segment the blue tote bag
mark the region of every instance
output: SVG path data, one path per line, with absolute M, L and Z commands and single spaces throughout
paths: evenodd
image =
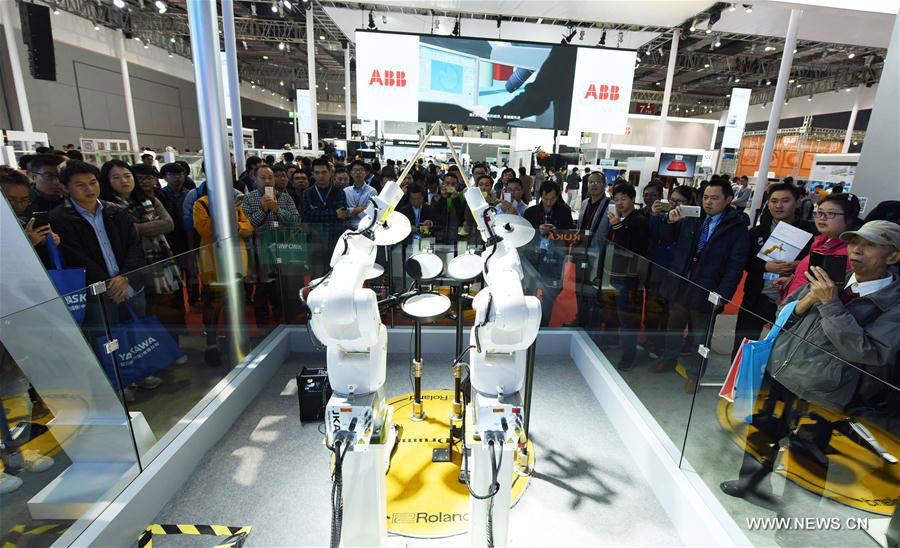
M 741 347 L 742 356 L 735 383 L 734 400 L 732 411 L 733 416 L 740 419 L 744 422 L 750 423 L 754 407 L 764 376 L 765 370 L 771 354 L 774 343 L 784 325 L 792 314 L 796 305 L 796 300 L 783 307 L 772 328 L 764 339 L 759 341 L 747 341 Z
M 62 297 L 74 320 L 79 324 L 83 322 L 86 311 L 87 298 L 86 279 L 86 270 L 82 268 L 64 268 L 59 250 L 52 237 L 47 236 L 47 244 L 50 257 L 54 265 L 54 269 L 48 269 L 47 272 L 58 292 Z
M 178 344 L 155 316 L 146 316 L 140 319 L 131 306 L 126 305 L 131 317 L 131 323 L 123 323 L 111 331 L 112 337 L 118 340 L 119 348 L 114 352 L 115 362 L 119 369 L 123 386 L 126 387 L 143 379 L 169 366 L 184 355 Z M 114 372 L 113 355 L 106 354 L 103 348 L 107 341 L 106 337 L 100 337 L 96 342 L 101 360 L 111 379 Z

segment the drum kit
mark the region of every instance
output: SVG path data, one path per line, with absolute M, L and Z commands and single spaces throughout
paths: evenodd
M 421 379 L 423 370 L 421 334 L 422 324 L 430 324 L 444 318 L 449 314 L 452 304 L 451 299 L 441 293 L 428 289 L 445 271 L 443 260 L 430 249 L 411 255 L 405 262 L 407 274 L 414 280 L 413 289 L 387 301 L 399 302 L 402 313 L 414 323 L 414 337 L 415 353 L 413 363 L 414 393 L 412 419 L 418 421 L 426 419 L 421 397 Z M 463 315 L 466 301 L 471 300 L 468 288 L 482 277 L 485 259 L 471 248 L 464 253 L 448 260 L 444 281 L 448 281 L 455 286 L 456 352 L 457 360 L 462 353 Z M 496 224 L 498 228 L 497 235 L 516 247 L 521 247 L 533 239 L 535 232 L 530 223 L 515 215 L 498 215 Z M 391 241 L 390 245 L 402 241 L 409 230 L 408 221 L 405 227 L 393 213 L 388 219 L 388 226 L 381 228 L 377 225 L 374 230 L 377 242 L 380 234 L 382 241 Z M 455 363 L 454 374 L 456 378 L 453 407 L 453 419 L 461 419 L 461 388 L 462 366 Z

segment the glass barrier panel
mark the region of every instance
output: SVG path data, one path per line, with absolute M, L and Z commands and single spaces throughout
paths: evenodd
M 80 290 L 0 319 L 0 464 L 1 530 L 4 542 L 33 545 L 70 544 L 140 472 L 133 431 L 140 430 L 145 423 L 132 414 L 130 421 L 106 369 L 97 358 L 88 329 L 86 312 L 98 302 L 84 290 Z
M 103 342 L 115 339 L 119 345 L 109 359 L 108 377 L 119 392 L 128 411 L 141 417 L 145 425 L 138 443 L 142 464 L 146 466 L 199 412 L 198 404 L 222 388 L 221 381 L 282 321 L 279 279 L 271 261 L 258 253 L 263 239 L 239 238 L 218 242 L 157 262 L 125 275 L 129 285 L 124 295 L 108 290 L 102 296 L 96 312 L 89 313 L 92 342 L 99 353 Z M 239 276 L 229 282 L 219 272 L 222 257 L 230 257 Z M 98 327 L 95 315 L 102 318 Z
M 755 545 L 808 546 L 856 546 L 875 545 L 866 530 L 876 537 L 897 509 L 900 486 L 900 394 L 896 351 L 890 352 L 894 335 L 871 314 L 849 316 L 840 322 L 823 322 L 823 316 L 840 312 L 844 305 L 820 310 L 820 304 L 785 317 L 787 325 L 780 331 L 771 325 L 785 305 L 763 316 L 728 303 L 716 320 L 711 358 L 696 396 L 685 445 L 683 466 L 699 475 Z M 849 304 L 847 308 L 859 311 L 868 307 Z M 748 320 L 756 321 L 751 333 Z
M 541 234 L 539 230 L 532 241 L 519 249 L 528 293 L 538 295 L 543 303 L 542 327 L 569 327 L 582 329 L 598 347 L 600 355 L 619 371 L 623 379 L 671 440 L 673 456 L 681 453 L 687 429 L 693 395 L 705 361 L 699 347 L 709 345 L 708 337 L 713 308 L 706 290 L 620 245 L 581 231 L 556 231 Z

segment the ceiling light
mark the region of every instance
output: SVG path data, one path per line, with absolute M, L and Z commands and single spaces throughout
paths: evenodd
M 851 92 L 852 90 L 852 88 L 846 88 L 845 92 L 846 91 L 847 92 Z
M 767 86 L 771 86 L 772 82 L 771 80 L 766 80 L 766 84 Z
M 853 59 L 855 57 L 855 53 L 854 52 L 850 52 L 848 55 L 848 59 Z
M 171 43 L 176 43 L 176 40 L 174 36 L 169 38 Z
M 705 29 L 705 33 L 707 34 L 711 34 L 712 33 L 712 29 L 708 27 Z
M 745 12 L 748 13 L 752 13 L 753 10 L 752 5 L 748 4 L 743 4 L 744 9 L 745 7 Z
M 267 60 L 270 58 L 267 55 L 263 55 L 262 58 L 263 60 Z
M 799 51 L 798 50 L 796 47 L 793 51 L 793 54 L 795 54 Z
M 658 86 L 660 85 L 660 82 L 656 81 L 658 82 L 655 82 L 655 85 Z
M 787 83 L 792 84 L 796 81 L 793 79 L 789 79 L 789 82 Z
M 377 30 L 377 28 L 374 19 L 373 12 L 371 11 L 369 12 L 368 21 L 368 29 L 373 30 Z
M 770 44 L 768 44 L 764 47 L 764 51 L 768 52 L 771 51 L 775 51 L 776 49 L 775 47 Z
M 274 2 L 274 0 L 271 6 L 271 10 L 273 13 L 277 13 L 278 11 L 278 6 L 277 2 Z
M 328 84 L 327 81 L 324 85 L 324 89 L 326 90 L 330 89 L 328 88 Z
M 319 36 L 319 40 L 325 40 L 325 36 L 320 34 Z
M 734 81 L 734 83 L 738 83 L 740 82 L 740 78 L 735 78 Z
M 710 66 L 710 64 L 709 63 L 705 63 L 704 66 L 704 68 L 709 68 Z
M 717 48 L 721 46 L 721 42 L 720 37 L 717 33 L 715 41 L 715 47 Z
M 285 85 L 284 82 L 284 81 L 280 81 L 279 83 L 282 87 L 283 86 Z
M 242 45 L 244 50 L 246 50 L 248 49 L 248 45 L 246 41 L 244 40 L 242 40 Z M 172 40 L 174 43 L 174 38 Z
M 691 24 L 690 28 L 688 29 L 692 32 L 696 31 L 697 21 L 698 20 L 694 19 Z
M 278 47 L 279 50 L 283 51 L 285 48 L 285 44 L 283 42 L 279 42 Z
M 113 5 L 118 8 L 121 9 L 125 7 L 126 5 L 124 0 L 113 0 Z
M 255 84 L 251 84 L 251 89 L 255 89 L 256 87 L 256 85 Z
M 167 7 L 164 1 L 162 0 L 155 0 L 154 4 L 161 15 L 167 11 Z
M 141 40 L 140 36 L 136 36 L 138 35 L 134 36 L 134 40 L 140 42 Z
M 726 98 L 730 98 L 731 96 L 730 92 L 729 94 L 726 94 Z
M 853 144 L 855 146 L 859 145 L 858 144 L 858 141 L 853 141 L 852 145 Z
M 55 15 L 59 15 L 60 13 L 59 7 L 58 6 L 54 6 L 53 10 L 53 14 Z
M 287 0 L 283 0 L 282 3 L 285 8 L 291 9 L 292 7 L 291 3 Z

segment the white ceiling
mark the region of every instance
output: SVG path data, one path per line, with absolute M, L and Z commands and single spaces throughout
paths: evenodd
M 466 0 L 387 0 L 376 3 L 365 2 L 372 5 L 384 5 L 403 6 L 452 11 L 459 11 L 511 16 L 546 17 L 584 21 L 599 21 L 614 23 L 663 26 L 674 26 L 680 24 L 687 18 L 709 7 L 716 2 L 708 0 L 562 0 L 556 1 L 534 0 L 496 0 L 492 1 Z
M 431 34 L 431 17 L 378 11 L 378 7 L 385 5 L 512 16 L 547 17 L 585 21 L 675 27 L 715 3 L 707 0 L 563 0 L 554 2 L 541 0 L 384 0 L 380 2 L 363 2 L 375 12 L 377 25 L 383 30 Z M 785 37 L 791 7 L 801 7 L 804 12 L 798 33 L 800 39 L 883 48 L 888 46 L 900 0 L 749 0 L 736 3 L 737 10 L 723 12 L 720 20 L 713 28 L 720 31 L 778 37 Z M 526 23 L 504 23 L 499 31 L 493 21 L 462 20 L 462 36 L 487 37 L 558 43 L 564 29 Z M 354 30 L 367 26 L 363 10 L 326 9 L 344 33 L 352 38 Z M 623 47 L 634 48 L 652 39 L 654 34 L 626 32 Z M 586 31 L 584 45 L 596 45 L 601 32 Z M 453 21 L 442 21 L 437 34 L 449 34 Z M 740 6 L 749 2 L 755 8 L 749 14 Z M 615 46 L 615 38 L 608 35 L 607 46 Z M 381 24 L 381 15 L 388 15 L 388 24 Z

